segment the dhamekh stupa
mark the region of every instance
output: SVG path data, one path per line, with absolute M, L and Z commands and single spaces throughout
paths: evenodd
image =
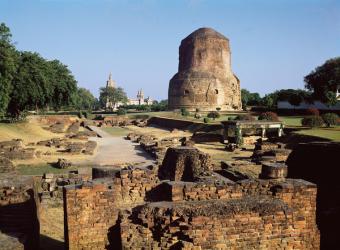
M 229 45 L 229 39 L 211 28 L 200 28 L 182 40 L 179 49 L 179 62 L 178 71 L 170 81 L 169 86 L 168 95 L 169 109 L 176 109 L 185 108 L 192 111 L 197 108 L 203 111 L 215 110 L 219 108 L 222 110 L 238 110 L 242 109 L 241 100 L 240 83 L 238 78 L 233 73 L 231 67 L 231 53 Z

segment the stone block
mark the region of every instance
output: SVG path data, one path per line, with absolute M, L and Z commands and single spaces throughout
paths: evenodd
M 176 148 L 170 147 L 167 151 L 164 159 L 162 164 L 159 169 L 159 174 L 160 178 L 167 179 L 174 181 L 193 181 L 205 172 L 213 169 L 211 161 L 210 156 L 202 152 L 195 148 L 191 147 L 185 147 L 181 146 Z
M 268 179 L 279 179 L 287 177 L 288 172 L 288 168 L 287 165 L 280 163 L 263 163 L 262 166 L 262 170 L 260 176 L 261 178 Z

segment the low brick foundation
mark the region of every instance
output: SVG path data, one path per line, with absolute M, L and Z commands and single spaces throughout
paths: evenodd
M 319 249 L 319 232 L 315 222 L 316 198 L 316 185 L 302 180 L 291 179 L 271 180 L 273 179 L 245 180 L 234 182 L 213 172 L 208 172 L 194 182 L 159 180 L 157 174 L 157 168 L 120 170 L 112 178 L 98 179 L 80 186 L 69 186 L 64 189 L 65 221 L 65 234 L 66 244 L 69 249 L 252 249 Z

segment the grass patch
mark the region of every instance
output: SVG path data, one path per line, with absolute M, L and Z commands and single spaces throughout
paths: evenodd
M 301 126 L 301 121 L 303 117 L 301 116 L 281 116 L 279 117 L 280 121 L 284 122 L 285 125 L 289 127 L 301 127 L 302 125 Z
M 28 141 L 30 142 L 42 140 L 48 138 L 55 137 L 55 134 L 52 133 L 44 129 L 34 122 L 25 121 L 27 122 L 7 123 L 0 123 L 0 141 L 7 140 L 15 139 L 18 138 L 22 139 L 27 142 Z
M 321 128 L 305 129 L 294 132 L 294 133 L 298 134 L 311 136 L 323 138 L 334 141 L 340 141 L 340 126 L 336 126 L 338 127 L 330 128 Z
M 102 127 L 101 129 L 106 132 L 115 137 L 118 137 L 125 136 L 131 131 L 125 128 L 117 127 Z
M 23 165 L 18 165 L 16 168 L 19 173 L 23 175 L 42 175 L 45 173 L 49 173 L 58 174 L 67 173 L 71 170 L 75 170 L 78 168 L 74 166 L 72 166 L 66 169 L 59 169 L 54 167 L 49 164 L 45 163 L 46 164 L 29 165 L 21 164 Z

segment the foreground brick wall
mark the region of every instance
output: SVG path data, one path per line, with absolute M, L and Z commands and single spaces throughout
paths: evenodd
M 339 177 L 340 173 L 339 162 L 340 142 L 311 142 L 309 143 L 301 143 L 295 146 L 287 161 L 287 164 L 289 169 L 288 173 L 291 178 L 302 178 L 317 184 L 318 188 L 317 201 L 317 222 L 321 235 L 321 249 L 332 249 L 337 248 L 340 244 L 339 230 L 340 220 L 340 199 L 334 197 L 340 197 L 340 186 Z
M 117 173 L 115 179 L 97 180 L 82 186 L 69 186 L 64 189 L 64 204 L 65 240 L 70 249 L 103 249 L 120 243 L 118 221 L 119 209 L 133 207 L 139 204 L 143 204 L 147 196 L 151 194 L 151 189 L 157 185 L 159 181 L 155 170 L 145 169 L 138 169 L 136 170 L 123 170 Z
M 23 249 L 32 250 L 39 249 L 39 233 L 40 229 L 39 224 L 39 203 L 37 193 L 36 180 L 31 177 L 20 176 L 13 174 L 4 174 L 0 176 L 0 233 L 6 234 L 1 237 L 4 242 L 0 241 L 0 249 L 4 249 L 7 244 L 9 249 L 15 243 L 16 247 L 12 249 Z M 9 235 L 17 239 L 17 240 L 7 236 Z
M 242 200 L 193 202 L 173 204 L 164 202 L 146 205 L 133 216 L 139 219 L 140 223 L 134 223 L 129 219 L 122 220 L 121 233 L 123 249 L 141 249 L 145 247 L 149 249 L 168 249 L 175 246 L 181 249 L 291 249 L 317 249 L 319 240 L 317 228 L 306 223 L 305 219 L 301 218 L 282 201 L 256 197 L 248 197 Z
M 284 181 L 262 180 L 252 180 L 244 181 L 235 185 L 226 185 L 224 189 L 205 186 L 206 191 L 194 192 L 199 201 L 192 201 L 192 195 L 186 196 L 187 188 L 192 193 L 192 185 L 170 182 L 172 188 L 182 189 L 183 193 L 181 202 L 178 195 L 182 191 L 170 192 L 177 202 L 164 202 L 150 203 L 137 210 L 131 215 L 126 215 L 122 220 L 121 227 L 122 249 L 140 249 L 145 246 L 149 249 L 167 249 L 175 246 L 181 249 L 194 249 L 199 246 L 203 249 L 247 249 L 251 248 L 260 249 L 319 249 L 319 232 L 315 223 L 315 210 L 316 186 L 302 180 L 293 180 L 289 179 Z M 222 189 L 225 200 L 207 199 L 217 197 Z M 202 196 L 203 192 L 211 195 Z M 234 198 L 230 195 L 234 193 Z M 186 202 L 182 200 L 191 200 Z
M 195 182 L 184 182 L 158 181 L 156 169 L 138 169 L 136 170 L 123 170 L 117 173 L 115 177 L 110 179 L 102 179 L 81 187 L 68 187 L 64 192 L 66 241 L 70 249 L 168 249 L 174 247 L 178 249 L 247 249 L 251 248 L 260 249 L 319 249 L 319 232 L 315 223 L 315 212 L 316 186 L 306 181 L 289 179 L 284 180 L 245 180 L 235 183 L 216 174 L 204 178 Z

